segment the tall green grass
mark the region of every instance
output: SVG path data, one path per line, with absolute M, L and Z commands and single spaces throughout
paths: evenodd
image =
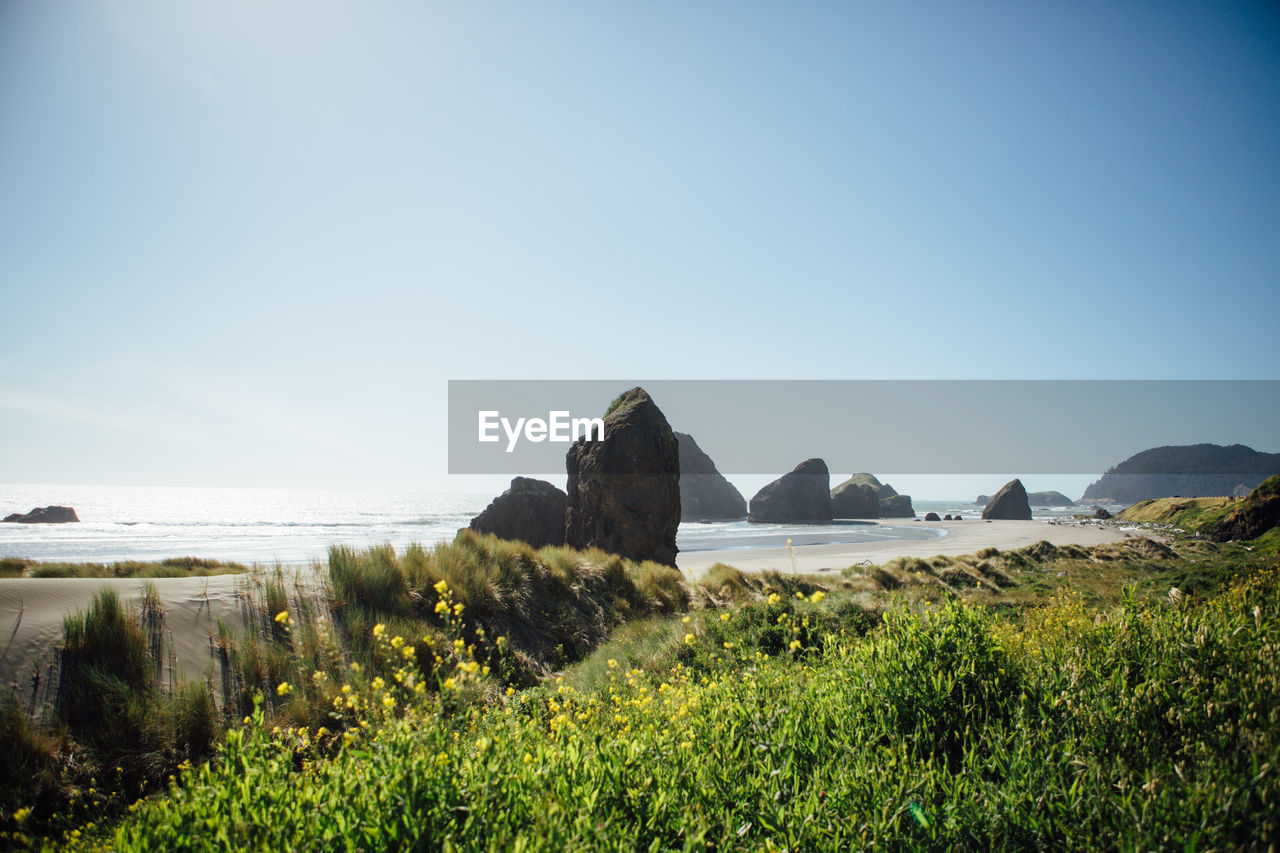
M 326 571 L 330 603 L 348 646 L 367 649 L 370 625 L 382 621 L 406 636 L 430 636 L 444 624 L 435 608 L 434 584 L 445 582 L 466 614 L 467 627 L 473 637 L 506 638 L 511 646 L 512 679 L 528 685 L 550 671 L 582 658 L 623 621 L 686 609 L 693 594 L 678 570 L 648 562 L 638 564 L 600 551 L 553 547 L 536 550 L 527 545 L 463 530 L 454 541 L 427 549 L 413 545 L 400 555 L 390 545 L 361 551 L 336 546 L 330 552 Z
M 146 803 L 103 840 L 119 850 L 271 848 L 380 849 L 922 849 L 1265 849 L 1277 842 L 1280 788 L 1280 582 L 1267 568 L 1211 599 L 1130 600 L 1112 609 L 1091 609 L 1074 596 L 1008 617 L 956 598 L 934 605 L 890 607 L 881 626 L 864 635 L 841 626 L 821 634 L 823 641 L 768 655 L 756 640 L 783 599 L 754 601 L 694 625 L 689 643 L 720 659 L 715 667 L 691 667 L 674 658 L 650 672 L 612 658 L 589 685 L 558 683 L 512 695 L 487 708 L 452 709 L 441 694 L 415 694 L 394 682 L 373 690 L 361 707 L 365 723 L 335 741 L 300 732 L 273 733 L 262 716 L 229 736 L 218 760 L 184 772 L 165 796 Z M 811 626 L 831 616 L 812 596 L 787 611 L 789 625 Z
M 466 532 L 435 548 L 334 549 L 319 569 L 321 588 L 277 570 L 249 577 L 242 600 L 243 631 L 220 625 L 208 678 L 189 685 L 163 684 L 164 613 L 153 591 L 131 612 L 107 591 L 65 626 L 65 701 L 52 728 L 30 724 L 12 695 L 0 739 L 29 780 L 0 801 L 0 832 L 48 833 L 107 817 L 174 775 L 176 786 L 140 806 L 106 842 L 126 850 L 210 842 L 212 847 L 508 847 L 583 849 L 662 846 L 831 849 L 876 845 L 906 848 L 1090 846 L 1088 828 L 1103 846 L 1166 847 L 1186 832 L 1201 846 L 1237 845 L 1245 830 L 1274 833 L 1263 809 L 1277 794 L 1265 767 L 1275 749 L 1276 580 L 1269 570 L 1220 593 L 1268 559 L 1245 546 L 1182 542 L 1176 553 L 1135 543 L 1086 549 L 1046 546 L 855 568 L 835 577 L 745 573 L 719 565 L 694 585 L 672 569 L 596 552 L 528 546 Z M 1185 820 L 1133 798 L 1174 785 L 1197 804 Z M 1221 730 L 1224 706 L 1244 720 L 1245 729 Z

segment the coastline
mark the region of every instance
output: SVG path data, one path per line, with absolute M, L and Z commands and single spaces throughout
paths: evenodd
M 88 606 L 94 594 L 106 586 L 114 589 L 124 605 L 138 605 L 146 583 L 153 584 L 164 606 L 166 638 L 175 652 L 175 675 L 182 678 L 201 677 L 214 665 L 219 620 L 234 630 L 243 629 L 248 596 L 269 568 L 249 573 L 145 580 L 141 578 L 0 578 L 0 684 L 17 684 L 21 696 L 31 689 L 34 663 L 45 681 L 62 635 L 63 618 Z M 957 522 L 930 522 L 920 526 L 947 531 L 939 538 L 802 546 L 792 547 L 795 563 L 786 548 L 769 547 L 681 552 L 677 559 L 678 566 L 692 581 L 720 561 L 746 572 L 776 571 L 809 574 L 833 573 L 864 561 L 878 564 L 903 556 L 969 555 L 989 546 L 1007 550 L 1046 540 L 1054 544 L 1093 545 L 1119 541 L 1138 533 L 1109 524 L 1032 521 L 985 521 L 977 519 Z M 286 583 L 309 586 L 317 581 L 307 566 L 285 568 Z M 903 526 L 903 520 L 890 520 L 891 526 Z
M 684 552 L 677 556 L 678 567 L 691 577 L 697 577 L 716 563 L 725 563 L 747 573 L 772 570 L 810 574 L 834 572 L 864 561 L 878 564 L 901 557 L 955 556 L 974 553 L 988 547 L 1003 549 L 1020 548 L 1044 539 L 1055 545 L 1095 545 L 1121 541 L 1129 535 L 1142 535 L 1129 528 L 1122 530 L 1113 524 L 1077 523 L 1053 523 L 1041 520 L 1021 521 L 988 521 L 975 519 L 956 522 L 927 522 L 920 526 L 947 531 L 945 536 L 921 540 L 898 539 L 870 542 L 792 547 L 790 554 L 786 548 L 763 548 Z M 905 526 L 901 520 L 890 520 L 898 526 Z

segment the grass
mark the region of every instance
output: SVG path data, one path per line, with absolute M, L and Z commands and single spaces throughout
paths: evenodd
M 273 729 L 260 713 L 228 736 L 217 760 L 183 771 L 165 795 L 143 803 L 100 839 L 120 851 L 177 848 L 552 849 L 916 849 L 1237 848 L 1276 843 L 1280 741 L 1280 617 L 1276 571 L 1256 570 L 1213 599 L 1131 600 L 1099 610 L 1070 595 L 1009 617 L 960 598 L 929 606 L 892 605 L 870 631 L 848 630 L 829 610 L 835 602 L 792 599 L 788 631 L 834 618 L 829 628 L 773 655 L 758 643 L 780 596 L 701 616 L 693 637 L 642 670 L 616 657 L 575 687 L 571 676 L 482 705 L 455 705 L 451 690 L 418 694 L 403 683 L 388 682 L 359 700 L 364 723 L 342 736 Z M 686 647 L 707 666 L 689 665 L 679 655 Z
M 433 548 L 331 550 L 318 590 L 275 571 L 256 578 L 244 601 L 245 631 L 220 630 L 216 666 L 205 681 L 169 688 L 159 682 L 158 601 L 127 612 L 107 592 L 65 626 L 72 685 L 104 685 L 62 706 L 55 725 L 33 725 L 11 694 L 0 707 L 0 759 L 10 784 L 0 799 L 0 831 L 51 844 L 115 848 L 614 849 L 713 847 L 717 849 L 1231 847 L 1275 843 L 1280 719 L 1280 620 L 1275 558 L 1258 545 L 1182 540 L 1171 549 L 1144 540 L 1090 548 L 1049 545 L 851 568 L 840 575 L 746 574 L 721 564 L 693 585 L 668 568 L 563 548 L 540 549 L 465 532 L 453 542 Z
M 331 550 L 327 567 L 330 603 L 346 642 L 357 647 L 366 642 L 372 623 L 390 621 L 406 636 L 429 635 L 442 625 L 432 590 L 437 583 L 445 582 L 467 615 L 468 636 L 493 650 L 484 638 L 506 637 L 511 643 L 510 677 L 521 684 L 531 684 L 551 671 L 582 658 L 623 621 L 686 609 L 692 596 L 679 571 L 650 562 L 636 563 L 596 550 L 579 551 L 566 547 L 531 548 L 527 545 L 463 530 L 454 541 L 426 549 L 414 545 L 399 555 L 389 546 L 358 552 L 339 547 Z
M 0 558 L 0 577 L 66 578 L 71 577 L 92 578 L 166 578 L 216 575 L 248 572 L 249 568 L 241 564 L 187 556 L 170 558 L 159 561 L 121 561 L 108 564 L 98 563 L 73 563 L 35 560 L 13 557 Z
M 1209 497 L 1205 498 L 1164 498 L 1141 501 L 1119 512 L 1114 518 L 1120 521 L 1167 525 L 1193 531 L 1209 527 L 1217 523 L 1229 513 L 1239 499 L 1228 497 Z

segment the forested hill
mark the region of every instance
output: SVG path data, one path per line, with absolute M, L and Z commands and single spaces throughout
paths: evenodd
M 1243 445 L 1196 444 L 1181 446 L 1162 446 L 1137 453 L 1112 468 L 1085 490 L 1081 502 L 1109 499 L 1126 504 L 1148 499 L 1176 496 L 1190 497 L 1247 494 L 1267 478 L 1280 472 L 1280 453 L 1262 453 Z

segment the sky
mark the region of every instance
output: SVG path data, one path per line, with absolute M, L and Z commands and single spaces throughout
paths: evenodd
M 446 392 L 449 379 L 605 379 L 668 378 L 743 379 L 1279 379 L 1274 319 L 1280 315 L 1280 13 L 1275 4 L 1138 3 L 372 2 L 68 2 L 0 1 L 0 360 L 0 482 L 323 487 L 460 486 L 446 475 Z

